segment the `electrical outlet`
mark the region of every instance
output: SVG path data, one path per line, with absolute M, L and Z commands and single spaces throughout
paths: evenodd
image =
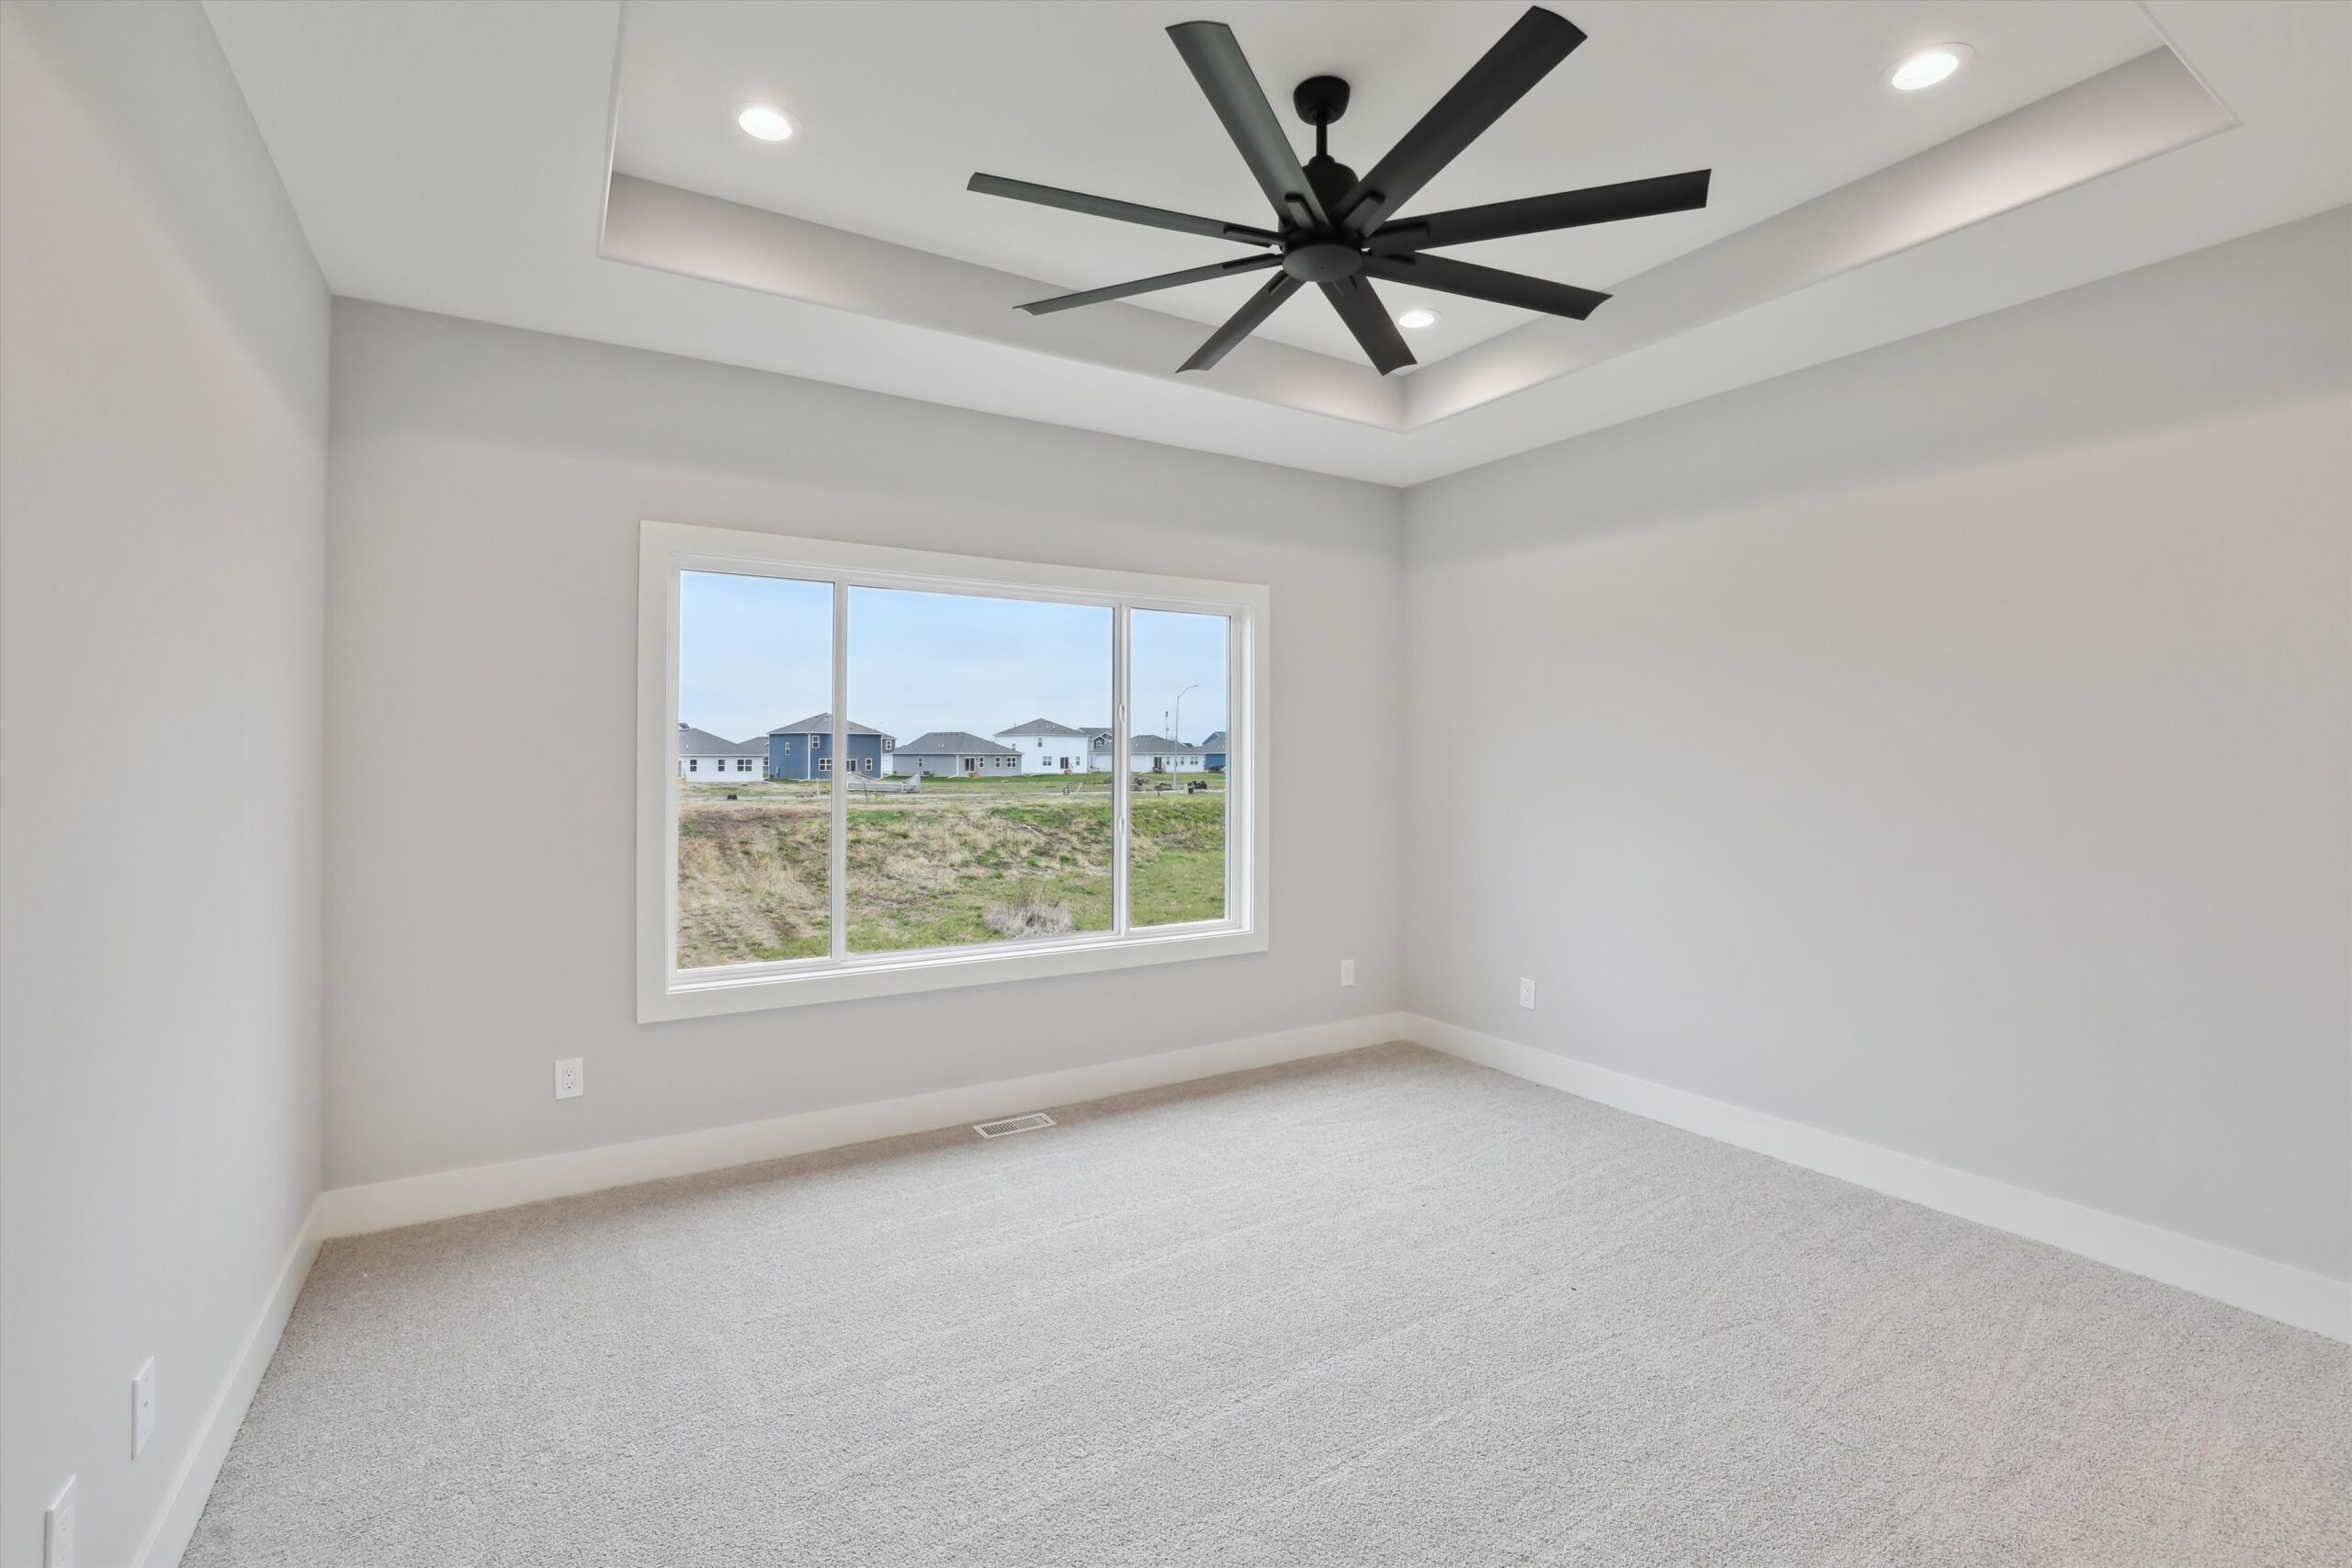
M 584 1095 L 584 1070 L 582 1058 L 565 1058 L 555 1062 L 555 1098 L 561 1100 Z
M 1519 1004 L 1522 1009 L 1532 1010 L 1536 1007 L 1536 982 L 1531 978 L 1521 978 L 1519 983 Z
M 133 1380 L 133 1403 L 134 1430 L 131 1455 L 135 1460 L 142 1450 L 153 1433 L 154 1418 L 154 1361 L 151 1356 L 141 1366 Z
M 69 1477 L 44 1516 L 44 1538 L 43 1568 L 74 1568 L 77 1534 L 74 1477 Z
M 1340 965 L 1340 985 L 1343 987 L 1352 987 L 1355 983 L 1355 964 L 1353 959 L 1341 959 Z

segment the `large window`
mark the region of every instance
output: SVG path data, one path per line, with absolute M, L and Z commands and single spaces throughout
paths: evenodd
M 1262 950 L 1267 944 L 1264 780 L 1267 593 L 1251 585 L 995 561 L 649 522 L 643 531 L 640 683 L 640 1018 L 663 1019 Z M 698 781 L 676 758 L 682 725 L 769 751 L 763 778 Z M 1041 725 L 1061 735 L 1050 772 L 1021 754 Z M 1212 736 L 1225 765 L 1207 768 Z

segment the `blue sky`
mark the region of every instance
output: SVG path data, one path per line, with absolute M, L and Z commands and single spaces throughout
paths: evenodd
M 930 730 L 967 729 L 983 735 L 1040 716 L 1079 727 L 1107 723 L 1111 713 L 1111 612 L 1104 608 L 876 589 L 851 590 L 851 717 L 908 741 Z M 743 739 L 828 707 L 830 695 L 831 591 L 829 584 L 690 571 L 681 581 L 680 717 L 728 739 Z M 1134 716 L 1138 733 L 1160 733 L 1181 691 L 1182 738 L 1195 742 L 1226 725 L 1226 623 L 1222 617 L 1137 611 L 1134 626 Z

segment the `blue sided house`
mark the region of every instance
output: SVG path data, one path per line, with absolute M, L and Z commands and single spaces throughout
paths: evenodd
M 822 779 L 833 776 L 833 718 L 828 711 L 768 731 L 768 777 L 775 779 Z M 894 738 L 854 721 L 847 725 L 848 768 L 860 776 L 879 777 L 888 773 L 886 759 L 897 744 Z

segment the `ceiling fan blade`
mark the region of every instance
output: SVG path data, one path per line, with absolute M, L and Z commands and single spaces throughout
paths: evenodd
M 1017 307 L 1034 315 L 1047 313 L 1233 275 L 1279 266 L 1282 257 L 1271 254 L 1250 256 L 1027 303 Z
M 1374 253 L 1390 254 L 1699 209 L 1705 207 L 1712 171 L 1703 170 L 1451 210 L 1384 224 L 1365 241 Z
M 1327 218 L 1293 147 L 1230 28 L 1223 23 L 1198 21 L 1174 25 L 1167 30 L 1275 210 L 1293 225 L 1312 229 L 1327 227 Z
M 1366 256 L 1363 270 L 1371 276 L 1583 321 L 1611 295 L 1426 254 L 1398 256 Z
M 1368 278 L 1357 276 L 1320 284 L 1321 288 L 1378 372 L 1384 376 L 1400 367 L 1417 363 Z
M 1338 204 L 1338 218 L 1360 234 L 1384 216 L 1395 212 L 1587 38 L 1579 28 L 1550 11 L 1532 6 Z
M 1299 280 L 1286 273 L 1265 285 L 1180 367 L 1178 372 L 1211 368 L 1286 300 L 1302 286 Z
M 967 183 L 967 190 L 1111 219 L 1255 245 L 1278 244 L 1281 237 L 1272 231 L 986 174 L 975 174 Z

